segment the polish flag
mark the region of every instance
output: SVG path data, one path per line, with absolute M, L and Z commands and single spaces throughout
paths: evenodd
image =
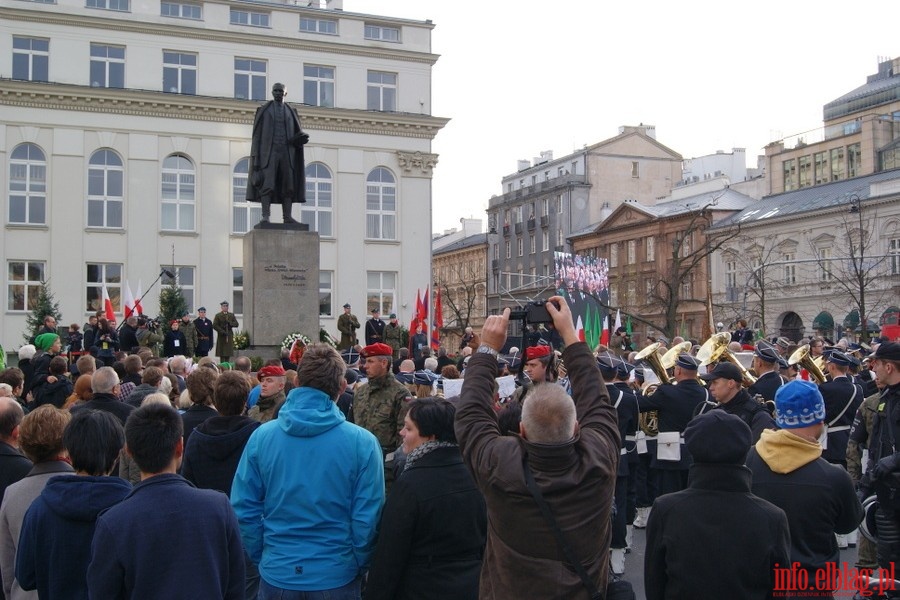
M 581 316 L 579 315 L 576 322 L 576 332 L 579 340 L 583 342 L 586 338 L 585 337 L 585 332 Z
M 124 287 L 123 291 L 124 297 L 124 318 L 127 319 L 135 313 L 135 303 L 134 298 L 130 289 L 130 286 L 126 280 L 124 283 Z
M 622 326 L 622 325 L 619 308 L 617 311 L 613 329 L 612 328 L 612 333 L 614 333 L 619 330 Z
M 143 308 L 141 302 L 143 297 L 142 288 L 142 283 L 140 279 L 137 286 L 137 292 L 134 298 L 134 312 L 138 315 L 143 315 Z
M 107 288 L 104 282 L 102 289 L 102 297 L 105 316 L 108 321 L 115 321 L 115 315 L 112 303 L 109 296 Z
M 604 319 L 604 325 L 599 342 L 599 343 L 603 345 L 608 346 L 610 339 L 610 334 L 608 326 L 609 322 L 609 316 L 607 315 Z

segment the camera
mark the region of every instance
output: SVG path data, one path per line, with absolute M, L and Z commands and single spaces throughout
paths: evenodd
M 511 311 L 510 315 L 510 319 L 524 319 L 527 324 L 550 323 L 552 319 L 546 307 L 547 300 L 535 300 L 525 305 L 522 309 Z M 554 304 L 558 309 L 558 304 Z

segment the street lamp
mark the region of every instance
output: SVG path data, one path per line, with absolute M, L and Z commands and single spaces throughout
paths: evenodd
M 858 215 L 859 223 L 858 235 L 859 251 L 859 259 L 858 266 L 854 265 L 856 270 L 855 274 L 859 288 L 859 314 L 861 325 L 861 334 L 860 341 L 867 343 L 869 341 L 868 332 L 867 319 L 865 313 L 865 281 L 863 280 L 864 258 L 863 221 L 861 202 L 861 198 L 856 194 L 851 194 L 848 199 L 850 203 L 849 213 Z M 853 254 L 852 249 L 852 236 L 851 239 L 851 257 Z

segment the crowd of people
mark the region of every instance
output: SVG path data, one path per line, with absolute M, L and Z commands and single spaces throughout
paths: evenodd
M 884 342 L 870 350 L 809 339 L 809 362 L 786 364 L 797 345 L 758 342 L 748 371 L 726 357 L 708 366 L 693 345 L 679 346 L 661 372 L 662 342 L 636 359 L 579 341 L 568 305 L 558 296 L 546 304 L 561 351 L 537 335 L 522 351 L 508 346 L 509 312 L 488 317 L 480 334 L 468 331 L 456 357 L 425 347 L 417 355 L 387 343 L 385 327 L 366 326 L 367 345 L 314 344 L 267 361 L 254 374 L 247 356 L 224 363 L 194 355 L 201 346 L 191 317 L 170 323 L 169 356 L 154 355 L 138 318 L 130 353 L 107 347 L 89 322 L 81 336 L 93 349 L 69 364 L 50 322 L 15 366 L 0 371 L 0 572 L 7 598 L 395 598 L 630 597 L 624 566 L 635 528 L 646 528 L 645 585 L 648 598 L 767 598 L 779 586 L 779 567 L 795 565 L 811 581 L 830 564 L 839 566 L 839 546 L 860 543 L 858 569 L 889 566 L 900 554 L 898 510 L 900 459 L 893 442 L 900 434 L 900 343 Z M 878 545 L 852 536 L 863 518 L 862 498 L 877 494 Z M 840 581 L 826 577 L 815 597 L 830 597 Z M 810 588 L 785 591 L 810 598 Z

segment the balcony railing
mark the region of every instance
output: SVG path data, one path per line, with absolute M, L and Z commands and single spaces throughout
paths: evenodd
M 503 226 L 503 233 L 504 237 L 508 237 L 510 234 L 510 224 L 509 226 L 508 224 Z
M 521 234 L 523 230 L 523 224 L 522 222 L 519 222 L 515 223 L 515 233 L 517 234 Z
M 540 223 L 542 227 L 546 227 L 549 226 L 550 220 L 550 219 L 549 215 L 542 215 L 540 219 Z
M 527 226 L 529 231 L 533 231 L 534 230 L 536 226 L 536 222 L 534 218 L 532 218 L 527 221 Z

